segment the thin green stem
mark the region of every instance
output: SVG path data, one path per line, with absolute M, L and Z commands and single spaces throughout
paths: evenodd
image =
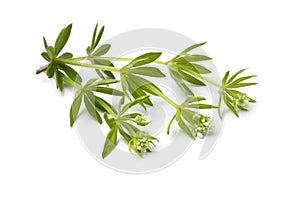
M 77 61 L 88 60 L 89 58 L 96 59 L 106 60 L 115 61 L 130 61 L 134 60 L 134 58 L 118 57 L 110 57 L 94 56 L 85 56 L 81 57 L 78 57 L 70 59 L 70 60 Z M 166 63 L 162 61 L 154 61 L 151 63 L 162 65 L 166 65 Z
M 83 57 L 74 58 L 71 60 L 84 60 L 90 58 L 106 60 L 123 61 L 131 61 L 134 59 L 132 58 L 127 58 L 111 57 L 107 57 L 95 56 L 93 57 L 85 56 Z M 196 73 L 191 70 L 187 69 L 185 69 L 185 71 L 202 80 L 216 87 L 221 88 L 223 87 L 219 84 L 205 77 L 200 74 Z M 159 61 L 155 61 L 152 63 L 162 65 L 166 67 L 168 67 L 167 64 L 173 60 L 173 59 L 167 62 Z
M 171 99 L 158 90 L 154 88 L 153 87 L 153 92 L 154 92 L 160 97 L 163 99 L 172 106 L 176 109 L 177 109 L 179 105 L 176 103 Z
M 101 70 L 105 70 L 109 71 L 118 72 L 119 74 L 120 70 L 119 68 L 111 67 L 106 66 L 102 65 L 93 64 L 85 63 L 80 62 L 68 59 L 62 59 L 59 58 L 55 59 L 55 62 L 67 64 L 89 68 L 97 69 Z
M 73 87 L 79 90 L 82 89 L 82 86 L 79 84 L 68 78 L 64 76 L 62 77 L 63 79 L 63 81 L 72 87 Z
M 193 71 L 189 69 L 185 69 L 183 70 L 194 76 L 212 85 L 221 89 L 222 87 L 223 86 L 205 77 L 200 74 Z

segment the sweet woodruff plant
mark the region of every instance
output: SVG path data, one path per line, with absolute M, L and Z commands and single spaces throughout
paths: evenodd
M 78 117 L 80 107 L 84 106 L 89 115 L 93 118 L 100 124 L 106 123 L 109 127 L 102 153 L 103 158 L 109 155 L 117 145 L 118 137 L 122 137 L 127 142 L 129 151 L 141 156 L 146 153 L 151 152 L 158 143 L 158 139 L 154 137 L 150 133 L 143 131 L 142 127 L 151 123 L 142 113 L 136 112 L 130 112 L 130 108 L 137 106 L 142 106 L 146 111 L 148 106 L 153 106 L 151 98 L 153 96 L 159 97 L 166 102 L 176 110 L 168 125 L 166 134 L 169 134 L 172 125 L 175 121 L 181 129 L 183 133 L 187 134 L 191 139 L 200 138 L 204 138 L 209 132 L 213 120 L 208 116 L 201 114 L 201 109 L 218 109 L 219 117 L 222 117 L 220 108 L 223 103 L 234 115 L 238 117 L 240 111 L 247 111 L 247 103 L 255 103 L 255 100 L 251 98 L 245 93 L 239 90 L 241 88 L 257 84 L 252 82 L 244 82 L 256 76 L 255 75 L 245 76 L 240 75 L 247 69 L 243 69 L 231 75 L 229 71 L 224 75 L 221 83 L 217 83 L 204 76 L 212 72 L 203 66 L 207 60 L 211 60 L 211 58 L 205 55 L 193 54 L 190 52 L 206 43 L 195 44 L 186 48 L 180 53 L 171 59 L 166 61 L 158 60 L 163 52 L 151 52 L 143 54 L 135 58 L 113 57 L 106 57 L 105 54 L 110 50 L 111 44 L 99 44 L 104 31 L 104 25 L 98 32 L 98 23 L 93 32 L 91 43 L 86 50 L 86 55 L 81 57 L 73 57 L 72 53 L 62 51 L 68 40 L 72 29 L 72 24 L 62 29 L 56 40 L 54 45 L 49 45 L 43 36 L 43 39 L 45 51 L 40 55 L 47 61 L 47 65 L 38 69 L 37 74 L 44 72 L 50 79 L 54 78 L 59 91 L 63 91 L 65 87 L 75 88 L 76 94 L 70 109 L 70 126 L 72 126 Z M 159 87 L 147 79 L 147 77 L 163 78 L 167 76 L 159 68 L 167 68 L 170 76 L 187 97 L 184 102 L 176 102 L 164 94 Z M 190 86 L 206 87 L 206 84 L 210 84 L 219 89 L 219 98 L 218 105 L 205 104 L 205 97 L 199 96 L 195 96 Z M 94 69 L 98 75 L 98 78 L 94 78 L 82 83 L 82 79 L 79 73 L 72 68 L 75 66 Z M 114 107 L 104 98 L 107 94 L 121 97 L 118 106 Z M 123 61 L 124 65 L 120 69 L 114 66 L 113 61 Z M 121 85 L 121 91 L 112 86 L 119 82 Z M 119 74 L 118 79 L 116 79 L 116 74 Z

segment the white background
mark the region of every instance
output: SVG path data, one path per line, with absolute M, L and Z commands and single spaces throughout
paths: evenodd
M 0 156 L 0 199 L 105 199 L 109 198 L 172 199 L 299 199 L 300 172 L 299 155 L 300 151 L 299 110 L 299 59 L 300 35 L 299 26 L 300 12 L 296 1 L 287 0 L 283 1 L 232 1 L 161 1 L 99 1 L 38 1 L 5 1 L 1 3 L 0 10 L 1 89 Z M 74 24 L 73 33 L 66 49 L 71 50 L 77 55 L 82 55 L 90 40 L 91 32 L 96 22 L 106 25 L 105 39 L 128 30 L 149 27 L 170 29 L 181 33 L 199 42 L 208 41 L 205 48 L 222 75 L 228 69 L 235 71 L 243 67 L 250 67 L 249 73 L 259 74 L 257 80 L 260 84 L 254 88 L 247 90 L 250 96 L 259 101 L 252 111 L 238 119 L 227 115 L 222 138 L 212 153 L 204 160 L 197 160 L 201 148 L 195 143 L 185 156 L 173 165 L 164 170 L 153 174 L 141 175 L 128 175 L 113 171 L 96 162 L 85 150 L 81 144 L 75 130 L 69 128 L 68 112 L 72 97 L 70 91 L 62 95 L 55 89 L 54 80 L 48 80 L 44 74 L 36 77 L 34 69 L 45 64 L 39 53 L 43 50 L 42 35 L 46 36 L 49 42 L 53 42 L 60 29 L 71 22 Z

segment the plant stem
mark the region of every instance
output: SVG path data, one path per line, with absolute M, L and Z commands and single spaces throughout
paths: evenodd
M 64 82 L 65 82 L 72 87 L 77 88 L 75 89 L 81 90 L 82 88 L 83 87 L 79 84 L 64 76 L 62 77 Z
M 84 56 L 82 57 L 78 57 L 70 59 L 69 60 L 77 61 L 88 60 L 89 58 L 96 59 L 106 60 L 115 61 L 130 61 L 134 60 L 134 58 L 130 58 L 118 57 L 110 57 L 94 56 Z M 160 61 L 153 61 L 152 63 L 156 64 L 165 65 L 166 65 L 166 62 Z
M 47 70 L 48 66 L 49 65 L 44 65 L 46 66 L 43 66 L 36 70 L 36 74 L 39 74 Z
M 75 61 L 68 59 L 64 59 L 56 58 L 55 61 L 59 63 L 68 64 L 74 65 L 75 66 L 79 66 L 83 67 L 96 69 L 103 70 L 118 72 L 120 72 L 120 69 L 114 67 L 110 67 L 102 65 L 92 64 L 84 63 L 76 61 Z
M 163 99 L 172 106 L 176 109 L 177 109 L 179 105 L 176 103 L 171 99 L 158 90 L 154 88 L 153 87 L 153 92 L 154 92 L 160 97 Z
M 205 77 L 200 74 L 196 73 L 191 70 L 187 69 L 185 69 L 185 71 L 202 80 L 216 87 L 221 88 L 223 87 L 219 84 Z M 106 57 L 96 56 L 94 57 L 90 57 L 90 58 L 106 60 L 123 61 L 131 61 L 134 59 L 132 58 L 126 58 L 110 57 Z M 155 61 L 152 63 L 162 65 L 168 68 L 167 63 L 171 61 L 166 62 L 160 61 Z M 71 59 L 69 60 L 84 60 L 89 58 L 89 56 L 85 56 L 83 57 L 79 57 Z
M 205 77 L 198 73 L 196 73 L 193 71 L 189 69 L 185 69 L 183 70 L 194 76 L 212 85 L 221 89 L 222 87 L 221 85 Z

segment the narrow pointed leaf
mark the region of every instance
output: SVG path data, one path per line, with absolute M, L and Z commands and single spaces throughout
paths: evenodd
M 90 46 L 93 50 L 95 47 L 95 41 L 97 33 L 98 25 L 98 23 L 97 23 L 94 29 L 92 39 L 91 46 Z
M 190 62 L 194 62 L 205 61 L 213 59 L 209 57 L 204 55 L 194 54 L 196 55 L 187 55 L 181 58 L 183 59 Z M 179 58 L 178 60 L 180 60 Z
M 196 79 L 196 78 L 181 70 L 179 70 L 179 74 L 180 74 L 182 78 L 190 83 L 200 86 L 205 86 L 205 83 L 204 83 L 198 79 Z
M 69 38 L 72 28 L 72 24 L 69 24 L 66 28 L 62 29 L 62 30 L 56 40 L 55 45 L 55 49 L 54 47 L 56 55 L 58 55 L 63 48 L 67 42 Z
M 256 85 L 258 83 L 238 83 L 233 85 L 227 86 L 225 87 L 229 88 L 236 88 L 245 87 L 253 85 Z
M 149 53 L 144 54 L 140 56 L 139 56 L 130 62 L 130 65 L 136 67 L 134 66 L 139 66 L 151 63 L 156 60 L 156 59 L 160 57 L 161 53 L 162 52 L 151 52 Z
M 123 128 L 119 127 L 119 131 L 122 136 L 126 141 L 127 143 L 132 139 L 131 136 L 124 131 Z
M 46 52 L 42 52 L 41 56 L 47 61 L 50 62 L 51 60 L 49 56 Z
M 69 78 L 75 82 L 79 83 L 79 85 L 82 81 L 82 78 L 81 77 L 78 73 L 77 71 L 76 71 L 71 67 L 67 65 L 63 64 L 59 64 L 59 68 L 66 73 L 66 74 Z
M 73 54 L 68 52 L 65 53 L 58 57 L 64 59 L 68 59 L 73 57 Z
M 122 91 L 107 87 L 96 87 L 95 90 L 96 92 L 105 93 L 103 94 L 108 94 L 116 96 L 123 96 L 124 94 Z
M 194 94 L 190 89 L 184 82 L 182 78 L 178 72 L 171 70 L 169 70 L 169 72 L 171 76 L 174 80 L 175 82 L 181 90 L 181 91 L 187 95 L 193 96 Z
M 191 63 L 197 70 L 198 73 L 203 74 L 207 74 L 212 72 L 203 66 L 195 63 Z
M 84 100 L 85 106 L 89 114 L 101 124 L 102 124 L 102 119 L 98 112 L 97 111 L 95 105 L 91 102 L 90 101 L 88 97 L 86 96 L 84 96 Z
M 102 45 L 96 50 L 91 54 L 94 56 L 101 56 L 107 53 L 111 47 L 111 45 L 109 44 L 104 44 Z
M 102 153 L 102 157 L 103 159 L 105 158 L 113 151 L 117 144 L 117 127 L 115 126 L 113 127 L 112 127 L 107 135 L 106 139 Z
M 238 71 L 229 79 L 227 83 L 229 83 L 234 80 L 237 76 L 246 70 L 248 69 L 246 68 L 243 69 Z
M 140 97 L 136 99 L 135 100 L 130 102 L 122 108 L 121 113 L 125 113 L 128 109 L 138 104 L 143 102 L 150 97 L 148 96 L 150 95 L 147 95 Z
M 222 80 L 222 85 L 225 86 L 227 82 L 227 80 L 229 76 L 230 71 L 227 71 L 224 76 Z
M 55 66 L 51 61 L 48 65 L 46 72 L 46 73 L 48 77 L 48 78 L 52 78 L 54 75 L 56 66 L 55 68 Z
M 200 43 L 192 45 L 187 48 L 180 53 L 180 54 L 184 54 L 189 52 L 190 51 L 203 45 L 207 43 L 205 42 L 201 43 Z
M 228 86 L 234 85 L 241 82 L 245 80 L 247 80 L 251 78 L 256 77 L 256 75 L 250 75 L 252 76 L 247 76 L 239 78 L 229 84 Z
M 45 51 L 48 47 L 48 45 L 46 40 L 44 36 L 43 39 L 43 40 Z
M 62 76 L 63 76 L 61 72 L 57 69 L 56 70 L 55 76 L 56 80 L 56 87 L 61 91 L 63 91 L 63 83 Z
M 235 116 L 239 117 L 238 113 L 234 107 L 231 103 L 231 101 L 229 97 L 227 96 L 229 95 L 224 95 L 223 98 L 224 98 L 224 102 L 227 106 L 235 115 Z
M 97 47 L 102 37 L 105 27 L 103 25 L 99 32 L 95 42 L 94 43 L 93 50 Z
M 154 67 L 137 67 L 129 70 L 131 71 L 129 72 L 136 74 L 148 76 L 153 77 L 165 77 L 165 75 L 158 69 Z
M 192 133 L 190 129 L 189 128 L 182 119 L 179 121 L 177 119 L 177 122 L 179 126 L 187 135 L 193 139 L 195 139 L 195 138 Z
M 76 97 L 75 98 L 71 106 L 70 111 L 70 126 L 72 127 L 78 115 L 82 100 L 82 93 L 81 93 Z

